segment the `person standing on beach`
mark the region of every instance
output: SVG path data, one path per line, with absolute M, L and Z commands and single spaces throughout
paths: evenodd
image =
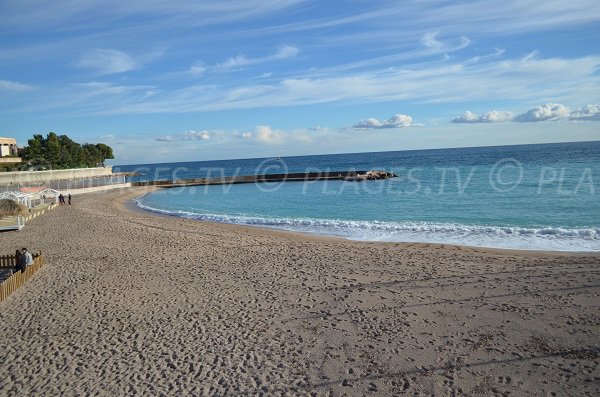
M 72 197 L 70 193 L 68 195 L 68 204 L 71 205 L 71 199 Z

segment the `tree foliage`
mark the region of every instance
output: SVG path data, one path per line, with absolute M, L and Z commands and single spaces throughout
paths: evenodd
M 61 169 L 74 168 L 82 168 L 102 166 L 105 160 L 114 158 L 112 148 L 102 143 L 94 144 L 87 143 L 82 145 L 72 140 L 66 135 L 57 135 L 53 132 L 49 132 L 45 138 L 40 134 L 35 134 L 32 139 L 28 139 L 28 146 L 21 149 L 20 154 L 24 162 L 29 166 L 33 166 L 41 168 Z

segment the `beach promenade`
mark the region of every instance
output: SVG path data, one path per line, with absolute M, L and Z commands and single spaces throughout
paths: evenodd
M 177 395 L 253 396 L 258 395 L 320 396 L 407 395 L 516 395 L 597 396 L 600 392 L 600 254 L 568 254 L 507 251 L 431 244 L 363 243 L 254 228 L 156 216 L 128 208 L 130 200 L 146 190 L 129 189 L 78 196 L 75 205 L 59 207 L 31 221 L 22 231 L 0 234 L 0 249 L 9 253 L 22 246 L 44 253 L 46 264 L 35 276 L 0 305 L 0 396 L 68 396 Z

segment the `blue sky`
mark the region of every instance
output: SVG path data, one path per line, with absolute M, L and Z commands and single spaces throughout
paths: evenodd
M 220 1 L 96 0 L 3 0 L 0 4 L 0 135 L 15 137 L 22 146 L 33 134 L 51 131 L 69 135 L 79 142 L 103 142 L 114 147 L 117 164 L 471 146 L 593 140 L 600 140 L 600 4 L 597 0 L 551 1 L 510 0 L 502 1 L 402 1 L 224 0 Z

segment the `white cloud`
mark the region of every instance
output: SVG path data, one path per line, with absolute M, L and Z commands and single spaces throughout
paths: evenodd
M 200 75 L 204 73 L 208 68 L 202 61 L 200 61 L 191 66 L 188 72 L 194 75 Z
M 455 123 L 476 123 L 480 122 L 479 120 L 479 116 L 476 114 L 470 111 L 466 111 L 460 116 L 455 118 L 450 122 Z
M 139 68 L 140 65 L 130 56 L 126 53 L 122 51 L 111 49 L 95 49 L 86 52 L 82 55 L 77 63 L 77 66 L 82 68 L 89 69 L 98 74 L 113 74 L 127 72 Z
M 100 98 L 110 98 L 109 100 L 114 102 L 118 98 L 129 97 L 138 100 L 146 100 L 156 94 L 156 87 L 151 86 L 121 85 L 116 85 L 112 83 L 93 81 L 92 82 L 72 84 L 77 89 L 77 93 L 71 93 L 69 96 L 75 99 L 78 94 L 88 99 L 95 98 L 100 100 Z
M 227 59 L 224 63 L 219 65 L 219 67 L 225 69 L 243 66 L 250 64 L 253 62 L 253 60 L 250 59 L 243 55 L 237 55 L 239 56 L 232 57 Z M 255 63 L 257 61 L 255 60 L 254 60 Z
M 438 49 L 444 46 L 444 43 L 441 42 L 436 39 L 438 32 L 427 32 L 421 39 L 421 43 L 425 46 L 429 48 L 436 49 Z
M 24 30 L 45 31 L 51 29 L 64 29 L 89 30 L 95 28 L 102 29 L 105 37 L 107 31 L 106 26 L 129 27 L 133 18 L 141 19 L 134 28 L 145 27 L 141 34 L 151 31 L 162 30 L 168 31 L 196 26 L 213 26 L 241 20 L 250 20 L 275 14 L 302 2 L 302 0 L 281 0 L 266 2 L 262 0 L 236 0 L 216 2 L 181 0 L 172 0 L 167 3 L 160 1 L 138 0 L 120 1 L 104 0 L 68 1 L 60 0 L 42 7 L 38 1 L 8 1 L 2 4 L 2 13 L 0 13 L 0 25 Z M 121 29 L 114 29 L 117 35 L 121 33 Z M 156 23 L 159 17 L 161 23 Z M 147 18 L 138 18 L 143 15 Z
M 205 130 L 198 131 L 194 130 L 188 130 L 184 135 L 184 139 L 187 140 L 209 140 L 211 137 L 210 132 Z
M 299 49 L 295 47 L 285 45 L 278 48 L 276 52 L 268 56 L 257 58 L 250 58 L 244 55 L 240 55 L 228 58 L 224 63 L 211 66 L 207 65 L 202 61 L 198 61 L 187 70 L 187 73 L 194 75 L 201 75 L 208 71 L 228 70 L 237 69 L 245 66 L 262 64 L 294 57 L 299 53 Z M 264 78 L 272 77 L 273 72 L 265 72 L 259 77 Z
M 513 117 L 512 112 L 502 111 L 498 111 L 495 110 L 485 113 L 480 116 L 472 112 L 468 111 L 465 112 L 460 116 L 456 118 L 451 121 L 453 123 L 491 123 L 511 121 Z
M 285 59 L 295 57 L 299 54 L 299 50 L 297 47 L 286 45 L 280 47 L 276 53 L 270 57 L 270 58 L 274 60 L 281 59 Z
M 514 119 L 514 121 L 519 122 L 534 122 L 552 120 L 556 120 L 565 119 L 569 118 L 570 112 L 569 108 L 561 104 L 549 103 L 544 105 L 533 108 L 522 114 L 518 115 Z
M 588 56 L 579 58 L 545 58 L 494 59 L 490 61 L 470 63 L 455 61 L 440 61 L 410 65 L 392 70 L 384 69 L 358 73 L 334 73 L 325 76 L 319 75 L 319 71 L 301 78 L 292 74 L 281 79 L 253 84 L 253 80 L 247 78 L 222 80 L 216 79 L 210 84 L 179 87 L 165 87 L 160 90 L 153 90 L 149 96 L 137 91 L 126 92 L 117 98 L 106 96 L 102 99 L 76 98 L 70 90 L 61 89 L 50 94 L 37 96 L 27 109 L 62 108 L 70 113 L 104 115 L 122 114 L 181 113 L 323 104 L 327 103 L 354 104 L 400 101 L 407 101 L 418 104 L 458 103 L 493 100 L 524 102 L 537 101 L 539 97 L 552 98 L 563 103 L 572 102 L 595 103 L 600 82 L 597 71 L 600 66 L 600 56 Z M 560 84 L 548 84 L 549 81 L 560 81 Z
M 175 140 L 175 137 L 171 136 L 172 135 L 169 135 L 165 136 L 156 138 L 157 141 L 166 142 L 170 142 Z
M 170 142 L 203 141 L 216 140 L 220 139 L 230 143 L 237 139 L 242 139 L 251 142 L 269 145 L 278 145 L 289 142 L 304 143 L 308 143 L 313 142 L 314 136 L 303 129 L 287 131 L 274 129 L 270 126 L 266 125 L 259 125 L 252 131 L 239 132 L 235 131 L 205 130 L 189 130 L 182 133 L 157 137 L 155 140 L 161 142 Z
M 375 9 L 361 9 L 352 14 L 346 12 L 332 13 L 329 18 L 310 19 L 304 22 L 278 25 L 267 29 L 274 33 L 284 33 L 313 30 L 341 26 L 350 26 L 358 24 L 375 26 L 379 28 L 353 35 L 344 30 L 344 34 L 351 39 L 365 35 L 377 39 L 400 40 L 413 34 L 414 30 L 422 32 L 434 27 L 445 33 L 474 33 L 480 36 L 537 31 L 553 27 L 574 26 L 597 21 L 600 17 L 600 11 L 595 0 L 581 0 L 573 2 L 555 1 L 542 2 L 535 0 L 511 0 L 500 3 L 487 0 L 474 0 L 466 2 L 427 1 L 421 2 L 391 2 Z M 405 19 L 408 14 L 411 18 L 401 25 L 401 29 L 386 29 L 387 26 L 398 26 L 397 21 Z M 334 32 L 329 36 L 336 36 Z
M 569 120 L 579 120 L 586 121 L 584 120 L 595 121 L 600 121 L 600 105 L 587 105 L 577 110 L 570 113 Z
M 284 134 L 280 131 L 275 131 L 269 126 L 256 126 L 256 139 L 263 143 L 270 145 L 277 145 L 283 143 Z
M 175 135 L 168 135 L 156 138 L 157 141 L 166 142 L 180 141 L 203 140 L 210 140 L 213 135 L 222 135 L 223 133 L 218 131 L 198 130 L 189 130 L 185 132 Z
M 19 92 L 28 91 L 32 89 L 33 89 L 33 87 L 22 83 L 4 80 L 0 80 L 0 91 L 15 91 Z
M 553 103 L 549 103 L 544 105 L 533 108 L 523 113 L 513 117 L 511 112 L 501 111 L 491 111 L 479 116 L 473 112 L 467 111 L 450 122 L 455 123 L 489 123 L 513 121 L 518 122 L 528 122 L 551 121 L 567 120 L 578 121 L 600 121 L 600 105 L 596 105 L 592 104 L 584 106 L 574 111 L 570 111 L 568 107 L 561 104 Z
M 201 100 L 200 107 L 206 110 L 216 110 L 240 108 L 254 108 L 268 106 L 288 106 L 338 102 L 366 103 L 408 100 L 420 103 L 445 103 L 487 100 L 491 98 L 507 100 L 531 100 L 540 96 L 579 100 L 597 97 L 594 87 L 600 83 L 600 78 L 594 74 L 600 65 L 600 57 L 593 56 L 573 59 L 560 58 L 503 60 L 471 64 L 457 63 L 433 64 L 429 67 L 418 67 L 348 75 L 340 74 L 324 77 L 288 78 L 276 83 L 265 85 L 244 86 L 242 92 L 238 86 L 235 90 L 242 94 L 233 98 L 225 93 L 209 101 Z M 562 81 L 561 85 L 548 85 L 548 81 Z
M 397 128 L 414 126 L 414 124 L 411 116 L 401 114 L 397 114 L 392 117 L 386 121 L 381 121 L 375 118 L 370 118 L 362 120 L 356 124 L 351 127 L 354 129 L 380 129 Z
M 224 63 L 217 66 L 217 68 L 222 69 L 232 69 L 244 66 L 260 64 L 290 58 L 296 57 L 300 50 L 296 47 L 285 45 L 280 47 L 275 53 L 265 57 L 259 58 L 249 58 L 244 55 L 240 55 L 227 59 Z
M 512 120 L 513 116 L 511 112 L 505 111 L 498 111 L 494 110 L 489 112 L 485 113 L 481 116 L 481 120 L 484 122 L 503 122 Z
M 257 126 L 254 133 L 248 137 L 250 138 L 254 138 L 259 142 L 269 145 L 280 145 L 284 143 L 303 144 L 314 142 L 314 134 L 309 133 L 307 129 L 287 130 L 289 131 L 278 130 L 274 130 L 271 126 Z
M 119 85 L 114 85 L 110 83 L 103 82 L 99 82 L 91 81 L 93 82 L 75 84 L 75 86 L 80 87 L 86 89 L 89 95 L 112 94 L 122 94 L 126 92 L 131 90 L 132 87 L 130 87 Z

